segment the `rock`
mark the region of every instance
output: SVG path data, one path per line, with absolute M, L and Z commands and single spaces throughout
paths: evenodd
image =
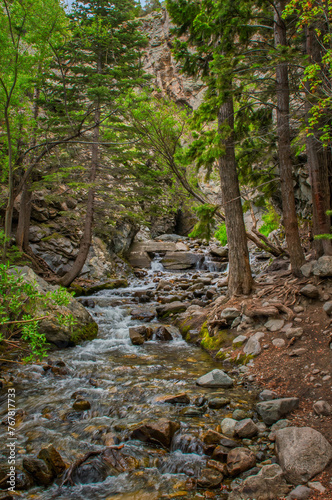
M 239 310 L 235 308 L 225 308 L 220 315 L 221 319 L 224 319 L 228 322 L 226 323 L 231 323 L 233 320 L 240 316 L 240 314 L 241 314 Z
M 222 462 L 226 462 L 227 461 L 227 457 L 230 451 L 229 448 L 226 447 L 221 445 L 218 445 L 214 450 L 212 454 L 212 459 L 215 460 Z
M 155 238 L 156 240 L 165 241 L 175 242 L 188 239 L 189 238 L 176 234 L 164 234 L 159 236 L 158 236 Z
M 213 255 L 215 255 L 221 258 L 227 258 L 228 256 L 228 247 L 220 247 L 215 245 L 211 245 L 210 248 L 210 253 Z
M 149 311 L 138 309 L 134 309 L 130 311 L 131 317 L 131 319 L 145 322 L 149 322 L 153 320 L 156 314 L 155 311 Z
M 324 257 L 320 257 L 313 267 L 313 273 L 315 276 L 326 277 L 332 277 L 332 256 L 322 256 Z
M 16 267 L 13 270 L 23 276 L 23 281 L 32 284 L 42 296 L 36 302 L 36 306 L 35 315 L 41 317 L 47 315 L 47 317 L 39 322 L 39 330 L 45 334 L 47 341 L 59 348 L 63 348 L 77 344 L 85 340 L 91 340 L 97 337 L 98 331 L 98 326 L 84 306 L 69 293 L 62 291 L 68 301 L 68 305 L 58 305 L 54 299 L 46 300 L 46 294 L 55 293 L 59 292 L 59 287 L 55 285 L 51 285 L 36 274 L 28 266 Z M 67 316 L 71 314 L 74 318 L 75 322 L 75 326 L 69 326 L 64 322 L 57 321 L 59 317 Z M 23 312 L 29 313 L 32 311 L 28 310 Z
M 298 349 L 291 350 L 288 354 L 288 356 L 293 357 L 298 357 L 306 353 L 307 351 L 307 349 L 305 348 L 296 348 Z
M 320 432 L 308 427 L 301 428 L 295 427 L 287 427 L 276 432 L 276 452 L 279 463 L 283 470 L 286 477 L 287 481 L 293 484 L 305 483 L 317 474 L 323 471 L 332 459 L 332 447 Z
M 289 488 L 283 476 L 282 469 L 276 464 L 263 466 L 258 475 L 252 475 L 245 479 L 241 485 L 235 488 L 228 498 L 228 500 L 247 500 L 251 499 L 256 500 L 275 500 L 278 498 L 284 498 L 288 492 Z
M 228 404 L 230 403 L 230 399 L 224 398 L 212 398 L 208 403 L 208 407 L 212 409 L 218 409 L 222 408 Z
M 287 329 L 285 333 L 287 338 L 290 339 L 294 337 L 297 339 L 299 339 L 302 337 L 303 333 L 303 328 L 299 327 L 297 328 L 291 328 Z
M 300 289 L 300 293 L 305 296 L 312 299 L 316 299 L 319 298 L 319 292 L 318 288 L 314 285 L 310 284 L 306 284 L 303 288 Z
M 73 404 L 73 409 L 77 411 L 82 411 L 89 410 L 91 407 L 91 405 L 89 401 L 80 399 L 77 399 Z
M 261 402 L 256 405 L 256 409 L 258 413 L 266 424 L 270 425 L 278 421 L 282 417 L 286 415 L 295 409 L 297 409 L 299 405 L 299 398 L 283 398 L 281 399 L 276 399 L 274 400 Z
M 233 379 L 228 376 L 223 370 L 215 369 L 199 378 L 196 382 L 197 385 L 205 387 L 219 387 L 228 388 L 233 386 Z
M 172 421 L 165 419 L 160 419 L 155 422 L 147 423 L 141 425 L 134 430 L 131 434 L 131 439 L 137 439 L 144 442 L 157 442 L 169 449 L 172 439 L 175 433 L 179 430 L 180 426 L 179 422 Z
M 266 389 L 264 389 L 259 395 L 259 399 L 263 401 L 267 401 L 277 399 L 278 397 L 277 393 L 273 391 Z
M 323 310 L 330 316 L 332 315 L 332 301 L 330 301 L 326 302 L 323 306 Z
M 239 447 L 231 450 L 227 457 L 227 467 L 228 473 L 232 476 L 238 475 L 240 473 L 250 469 L 256 465 L 256 455 L 250 450 L 246 448 Z
M 300 269 L 301 273 L 306 277 L 309 278 L 312 273 L 313 273 L 313 269 L 316 264 L 317 261 L 312 261 L 303 265 Z
M 146 328 L 142 325 L 143 326 L 133 327 L 129 328 L 129 333 L 130 339 L 133 345 L 141 345 L 145 342 L 145 338 Z
M 235 433 L 241 438 L 250 438 L 258 434 L 258 428 L 254 422 L 250 418 L 246 418 L 237 422 L 235 426 Z
M 165 269 L 176 270 L 184 270 L 194 268 L 205 259 L 203 254 L 188 252 L 167 252 L 165 256 L 161 261 Z
M 319 482 L 317 481 L 313 481 L 315 482 L 309 482 L 308 484 L 309 488 L 313 489 L 313 490 L 317 491 L 321 494 L 324 494 L 326 492 L 326 488 Z
M 221 430 L 224 435 L 228 437 L 233 437 L 235 434 L 235 429 L 238 422 L 237 421 L 237 420 L 230 418 L 224 418 L 221 422 Z
M 173 302 L 168 304 L 162 305 L 157 307 L 156 310 L 158 317 L 166 317 L 172 314 L 180 313 L 185 311 L 189 305 L 188 303 L 184 303 L 179 301 L 180 302 Z
M 57 477 L 61 475 L 66 470 L 66 465 L 63 460 L 59 452 L 55 449 L 53 445 L 50 445 L 45 448 L 41 449 L 38 455 L 38 459 L 40 459 L 44 461 L 50 471 Z
M 43 460 L 31 457 L 25 457 L 23 460 L 23 466 L 26 471 L 32 476 L 36 484 L 42 486 L 49 486 L 53 481 L 55 476 L 48 468 Z
M 209 430 L 205 432 L 202 436 L 202 440 L 204 444 L 209 445 L 216 444 L 220 444 L 220 443 L 224 436 L 221 434 L 217 432 L 210 429 Z
M 284 320 L 280 319 L 269 319 L 264 325 L 269 331 L 274 332 L 278 331 L 279 330 L 284 326 L 285 322 Z
M 331 415 L 332 411 L 332 409 L 331 405 L 327 402 L 323 400 L 318 400 L 320 401 L 315 402 L 313 406 L 313 408 L 316 414 L 319 415 L 327 416 Z
M 181 242 L 177 242 L 175 246 L 176 246 L 176 251 L 185 251 L 183 252 L 189 251 L 189 249 L 188 245 L 185 244 Z
M 131 254 L 137 252 L 145 252 L 154 254 L 156 253 L 175 252 L 176 248 L 176 244 L 170 241 L 166 242 L 167 241 L 158 241 L 151 240 L 147 241 L 141 242 L 136 242 L 131 246 L 130 251 L 129 260 Z
M 181 393 L 181 394 L 158 397 L 155 401 L 159 403 L 170 404 L 177 404 L 188 405 L 190 404 L 190 400 L 189 396 L 185 393 Z
M 246 419 L 248 416 L 247 412 L 243 410 L 239 409 L 236 409 L 232 414 L 232 418 L 238 421 Z
M 223 479 L 223 477 L 222 473 L 214 469 L 210 468 L 206 468 L 202 469 L 197 479 L 197 486 L 203 488 L 217 488 L 221 483 Z
M 173 337 L 167 328 L 163 326 L 160 326 L 155 332 L 155 336 L 156 340 L 163 341 L 172 341 L 173 339 Z
M 233 347 L 236 348 L 241 346 L 247 341 L 247 337 L 243 335 L 238 335 L 233 341 Z
M 255 333 L 254 335 L 250 337 L 245 346 L 243 350 L 246 355 L 250 355 L 255 356 L 259 355 L 261 352 L 261 346 L 259 341 L 259 337 L 258 339 Z
M 286 343 L 284 339 L 280 338 L 277 338 L 272 340 L 272 344 L 277 348 L 281 348 L 285 346 Z
M 288 496 L 289 500 L 306 500 L 311 496 L 312 492 L 312 490 L 302 485 L 298 485 L 297 487 L 290 492 Z

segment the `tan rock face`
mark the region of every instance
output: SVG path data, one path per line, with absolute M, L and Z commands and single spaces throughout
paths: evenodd
M 202 100 L 205 91 L 202 81 L 187 77 L 180 73 L 180 66 L 175 60 L 171 52 L 172 40 L 170 29 L 173 27 L 170 22 L 169 17 L 165 9 L 163 9 L 159 12 L 154 12 L 144 18 L 142 24 L 142 29 L 149 40 L 149 44 L 146 50 L 143 62 L 145 71 L 154 77 L 153 81 L 156 86 L 160 88 L 164 95 L 168 96 L 176 102 L 188 105 L 193 109 L 197 109 Z

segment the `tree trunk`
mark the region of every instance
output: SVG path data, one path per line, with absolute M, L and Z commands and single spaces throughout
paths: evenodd
M 3 249 L 2 256 L 3 260 L 5 262 L 11 236 L 14 205 L 15 198 L 14 197 L 14 188 L 13 169 L 12 146 L 12 140 L 10 123 L 8 111 L 8 105 L 5 108 L 5 120 L 7 136 L 8 146 L 8 196 L 6 209 L 5 216 L 5 224 L 4 228 L 5 236 L 3 245 Z
M 218 116 L 218 121 L 220 133 L 225 134 L 224 128 L 230 127 L 231 131 L 226 138 L 222 139 L 225 150 L 225 154 L 219 158 L 219 169 L 227 234 L 229 253 L 229 267 L 228 292 L 230 296 L 239 295 L 243 294 L 248 295 L 251 291 L 253 283 L 249 261 L 249 255 L 241 201 L 239 185 L 236 165 L 234 145 L 234 116 L 233 101 L 231 98 L 221 106 Z
M 304 255 L 300 240 L 295 201 L 293 182 L 291 152 L 289 118 L 290 114 L 289 101 L 289 93 L 288 66 L 286 62 L 277 63 L 276 70 L 277 121 L 278 150 L 282 200 L 283 218 L 287 245 L 293 274 L 300 276 L 300 268 L 304 262 Z M 286 28 L 283 20 L 281 16 L 285 6 L 285 0 L 275 2 L 274 29 L 275 47 L 287 45 Z
M 92 185 L 89 189 L 88 194 L 87 207 L 86 212 L 84 229 L 80 244 L 79 251 L 72 267 L 59 281 L 60 284 L 64 286 L 69 286 L 80 273 L 86 261 L 92 241 L 92 233 L 94 212 L 95 190 L 93 184 L 95 182 L 98 164 L 99 154 L 99 147 L 98 143 L 99 141 L 100 127 L 96 125 L 93 135 L 93 143 L 91 149 L 91 161 L 89 181 Z M 99 124 L 100 120 L 100 112 L 99 105 L 97 105 L 97 109 L 95 113 L 95 123 Z
M 32 196 L 31 187 L 29 181 L 24 185 L 21 196 L 19 215 L 17 230 L 16 235 L 16 244 L 21 252 L 27 252 L 29 248 L 29 235 L 31 212 Z
M 306 137 L 306 143 L 310 181 L 312 190 L 313 218 L 313 236 L 330 233 L 330 218 L 326 213 L 330 206 L 329 172 L 328 155 L 319 142 L 314 136 L 311 135 Z M 321 60 L 319 47 L 315 39 L 315 34 L 312 28 L 308 27 L 306 31 L 306 52 L 309 56 L 312 63 L 317 62 Z M 327 239 L 325 240 L 314 240 L 314 247 L 317 257 L 324 255 L 332 255 L 332 241 Z M 310 94 L 310 83 L 306 82 L 307 99 L 306 100 L 306 122 L 308 127 L 309 118 L 312 105 Z

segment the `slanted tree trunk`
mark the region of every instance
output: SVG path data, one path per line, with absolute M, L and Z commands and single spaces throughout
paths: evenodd
M 328 156 L 322 145 L 314 136 L 311 135 L 306 138 L 306 145 L 310 180 L 312 191 L 313 217 L 313 235 L 328 234 L 330 230 L 331 223 L 330 218 L 325 212 L 330 209 L 329 169 L 328 165 Z M 306 35 L 306 53 L 310 56 L 312 63 L 321 61 L 320 50 L 316 40 L 313 28 L 307 26 Z M 325 240 L 314 240 L 314 247 L 317 257 L 324 255 L 332 255 L 332 241 L 327 239 Z M 306 123 L 308 125 L 312 103 L 310 93 L 310 83 L 306 82 L 306 89 L 307 93 L 306 100 Z
M 290 114 L 289 95 L 288 66 L 286 62 L 277 63 L 276 70 L 277 121 L 278 149 L 280 176 L 283 217 L 287 245 L 293 274 L 300 276 L 300 268 L 304 262 L 304 255 L 300 240 L 296 209 L 293 183 L 289 118 Z M 287 45 L 286 27 L 281 16 L 285 6 L 285 0 L 281 0 L 274 3 L 275 10 L 274 19 L 274 35 L 275 47 Z
M 59 281 L 60 284 L 64 286 L 69 286 L 80 273 L 86 261 L 92 241 L 92 234 L 94 213 L 95 193 L 95 189 L 93 185 L 95 183 L 98 165 L 99 155 L 99 141 L 100 129 L 99 125 L 100 119 L 100 112 L 99 105 L 97 105 L 97 109 L 94 117 L 96 125 L 93 135 L 93 143 L 91 149 L 91 161 L 89 181 L 91 185 L 88 192 L 88 195 L 86 212 L 84 229 L 80 244 L 79 251 L 72 267 Z
M 222 139 L 225 150 L 225 154 L 219 158 L 219 169 L 227 234 L 229 253 L 229 267 L 228 292 L 230 296 L 245 294 L 250 294 L 253 283 L 249 261 L 249 255 L 241 201 L 239 185 L 236 165 L 234 145 L 234 117 L 233 100 L 231 98 L 221 106 L 218 116 L 218 120 L 220 132 L 224 134 L 225 127 L 229 127 L 231 131 L 226 138 Z

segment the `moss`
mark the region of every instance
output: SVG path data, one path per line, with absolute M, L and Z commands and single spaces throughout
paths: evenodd
M 205 349 L 209 351 L 214 351 L 219 350 L 222 346 L 231 342 L 233 335 L 227 330 L 221 330 L 216 333 L 213 337 L 210 336 L 208 331 L 207 322 L 205 322 L 202 327 L 200 332 L 201 342 L 201 346 Z
M 85 295 L 85 289 L 81 286 L 76 284 L 72 284 L 68 289 L 69 292 L 74 292 L 74 296 L 77 297 L 84 295 Z
M 70 338 L 70 341 L 74 343 L 76 345 L 80 343 L 88 340 L 92 340 L 96 338 L 98 334 L 98 326 L 95 322 L 91 322 L 83 327 L 74 330 Z
M 234 361 L 236 364 L 240 365 L 244 365 L 248 364 L 250 360 L 254 358 L 254 356 L 249 354 L 239 354 Z
M 187 318 L 179 324 L 179 329 L 182 335 L 185 336 L 188 334 L 191 328 L 191 326 L 190 321 L 192 320 L 192 316 L 188 317 L 190 318 Z
M 64 236 L 62 234 L 58 233 L 55 232 L 48 236 L 43 237 L 41 241 L 46 242 L 57 239 L 63 238 Z

